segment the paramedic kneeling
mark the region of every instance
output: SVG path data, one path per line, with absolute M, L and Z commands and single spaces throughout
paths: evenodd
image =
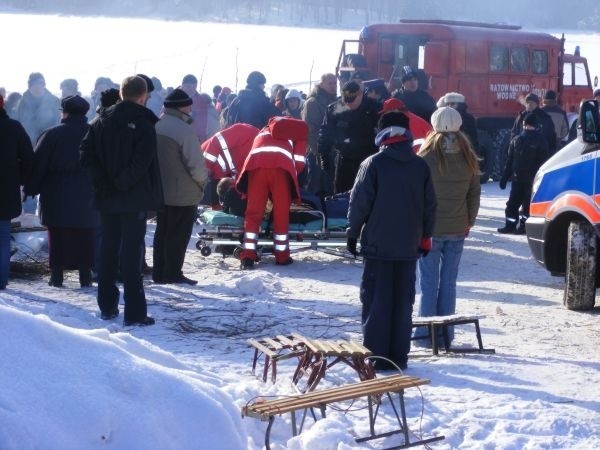
M 306 142 L 308 131 L 306 123 L 300 120 L 287 117 L 275 117 L 270 119 L 268 125 L 259 132 L 246 159 L 236 185 L 238 191 L 246 195 L 248 200 L 244 223 L 244 231 L 243 250 L 240 255 L 242 269 L 250 269 L 258 259 L 257 254 L 257 242 L 267 200 L 271 199 L 273 206 L 273 235 L 276 264 L 285 265 L 294 262 L 290 256 L 288 238 L 289 212 L 292 201 L 299 202 L 301 197 L 297 177 L 304 167 L 305 161 Z

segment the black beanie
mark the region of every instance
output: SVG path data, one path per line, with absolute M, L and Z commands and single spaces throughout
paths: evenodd
M 248 75 L 247 80 L 247 85 L 252 88 L 253 87 L 257 87 L 261 85 L 266 84 L 266 79 L 264 75 L 260 72 L 258 71 L 253 71 Z
M 70 115 L 75 115 L 84 116 L 88 111 L 90 106 L 88 102 L 79 95 L 72 95 L 66 97 L 61 100 L 61 109 L 66 113 Z
M 165 108 L 178 108 L 192 105 L 193 101 L 186 92 L 179 88 L 176 88 L 165 98 L 164 105 Z
M 380 131 L 384 129 L 389 127 L 394 126 L 402 127 L 409 130 L 409 119 L 404 113 L 397 111 L 393 111 L 382 114 L 378 122 L 378 130 Z
M 100 105 L 105 108 L 109 107 L 115 104 L 120 101 L 120 94 L 118 89 L 114 88 L 110 88 L 105 90 L 100 93 Z
M 556 92 L 552 90 L 547 90 L 544 96 L 544 100 L 556 100 L 557 98 Z
M 145 80 L 147 87 L 147 93 L 150 94 L 153 90 L 154 92 L 154 85 L 150 77 L 147 76 L 143 74 L 139 74 L 135 75 Z
M 535 114 L 529 113 L 530 114 L 526 114 L 523 120 L 523 124 L 526 125 L 532 126 L 537 128 L 538 124 L 538 120 Z

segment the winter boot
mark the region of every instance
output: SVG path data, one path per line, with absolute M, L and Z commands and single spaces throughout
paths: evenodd
M 501 228 L 498 228 L 497 231 L 502 234 L 514 234 L 516 233 L 517 225 L 517 220 L 515 219 L 511 219 L 507 218 L 506 221 L 505 226 Z
M 48 283 L 49 286 L 58 287 L 62 287 L 63 285 L 63 268 L 61 267 L 54 267 L 52 268 L 51 269 L 51 274 L 50 279 Z
M 240 268 L 243 270 L 248 270 L 253 269 L 254 265 L 254 261 L 252 259 L 246 258 L 242 258 L 241 261 Z
M 516 229 L 515 234 L 519 235 L 523 235 L 526 234 L 526 230 L 525 225 L 527 218 L 528 217 L 522 216 L 521 217 L 519 223 Z
M 79 279 L 80 285 L 82 288 L 87 287 L 91 287 L 92 285 L 92 272 L 90 268 L 88 267 L 80 267 L 79 270 Z

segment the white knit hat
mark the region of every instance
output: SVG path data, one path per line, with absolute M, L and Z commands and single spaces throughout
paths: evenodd
M 454 109 L 450 107 L 442 107 L 433 112 L 431 118 L 431 122 L 433 129 L 437 132 L 458 132 L 462 124 L 462 119 L 459 112 Z
M 448 93 L 447 93 L 439 99 L 437 103 L 437 107 L 447 106 L 448 104 L 455 103 L 464 103 L 465 101 L 465 96 L 459 93 L 455 92 L 450 92 Z

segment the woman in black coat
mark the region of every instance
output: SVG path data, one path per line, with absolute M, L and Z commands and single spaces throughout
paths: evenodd
M 62 100 L 62 115 L 61 124 L 45 131 L 36 144 L 33 169 L 31 179 L 26 185 L 25 192 L 29 195 L 40 194 L 40 213 L 41 223 L 48 227 L 49 239 L 49 263 L 51 271 L 50 286 L 62 287 L 64 269 L 78 269 L 81 287 L 91 286 L 91 268 L 93 264 L 94 248 L 94 227 L 97 220 L 96 213 L 93 209 L 93 193 L 91 180 L 88 172 L 79 165 L 79 147 L 89 128 L 85 114 L 89 108 L 88 102 L 79 96 L 69 96 Z
M 5 289 L 8 281 L 10 258 L 10 221 L 21 214 L 21 193 L 20 189 L 29 175 L 33 158 L 33 152 L 30 140 L 25 130 L 19 122 L 9 118 L 4 108 L 4 100 L 0 95 L 0 290 Z

